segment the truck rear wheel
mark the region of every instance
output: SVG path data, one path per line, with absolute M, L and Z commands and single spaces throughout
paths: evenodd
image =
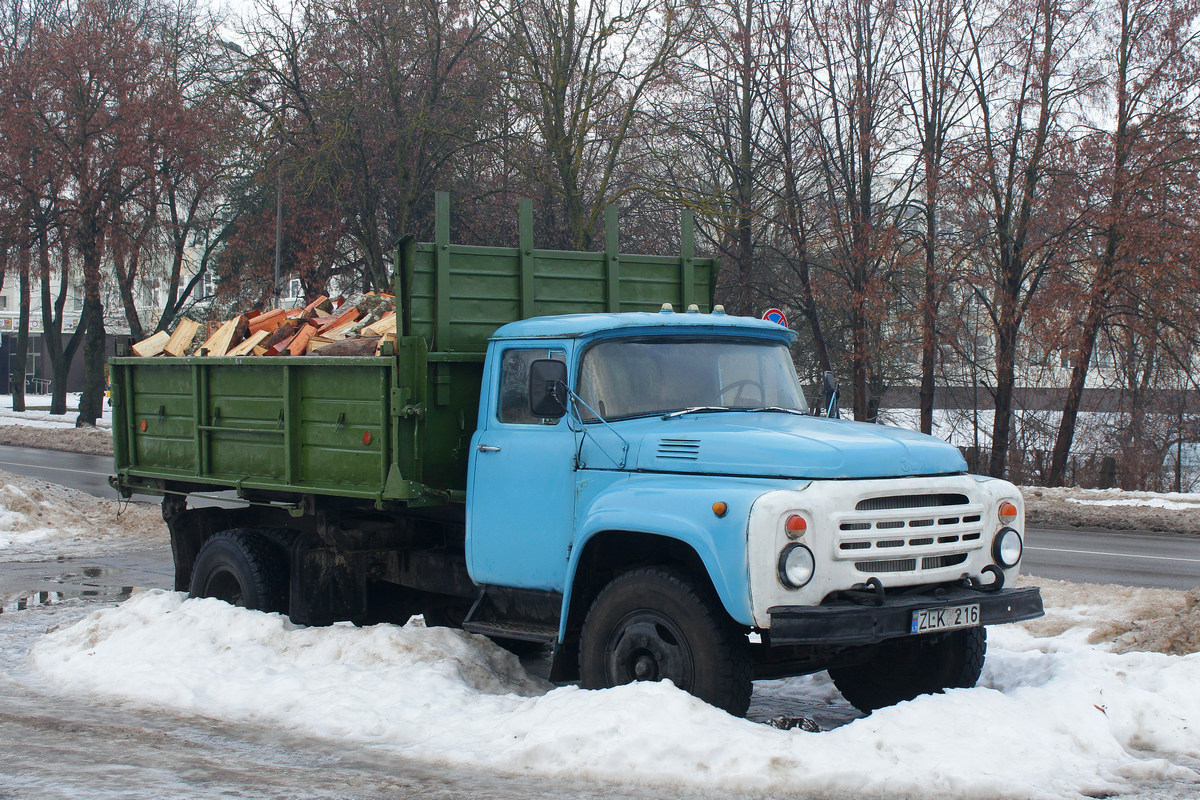
M 844 667 L 832 667 L 828 671 L 836 687 L 851 704 L 865 713 L 926 694 L 940 693 L 951 688 L 969 688 L 975 686 L 981 672 L 986 652 L 986 628 L 977 627 L 943 634 L 914 636 L 882 642 L 871 647 L 872 652 L 867 661 Z
M 273 552 L 269 542 L 258 533 L 243 528 L 218 532 L 207 539 L 200 548 L 193 567 L 189 595 L 193 597 L 212 597 L 240 607 L 271 612 L 284 610 L 286 578 L 282 556 Z
M 605 587 L 593 603 L 584 622 L 580 650 L 581 685 L 594 690 L 640 681 L 671 680 L 676 686 L 736 716 L 744 715 L 749 705 L 752 689 L 749 644 L 744 632 L 728 619 L 723 610 L 685 576 L 666 568 L 645 568 L 623 573 Z

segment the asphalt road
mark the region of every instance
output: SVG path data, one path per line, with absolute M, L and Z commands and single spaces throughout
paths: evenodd
M 1186 590 L 1200 586 L 1200 538 L 1132 532 L 1082 529 L 1068 530 L 1030 529 L 1027 534 L 1023 571 L 1027 574 L 1054 579 Z M 79 489 L 100 497 L 116 498 L 115 492 L 107 483 L 112 463 L 109 457 L 0 445 L 0 469 L 31 476 Z

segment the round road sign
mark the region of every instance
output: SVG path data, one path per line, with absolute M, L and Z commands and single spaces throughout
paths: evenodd
M 762 315 L 762 319 L 776 323 L 784 327 L 788 326 L 787 318 L 782 311 L 776 308 L 770 308 Z

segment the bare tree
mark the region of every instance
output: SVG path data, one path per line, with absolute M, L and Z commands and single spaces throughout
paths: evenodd
M 906 0 L 901 9 L 902 26 L 908 42 L 908 62 L 902 85 L 905 107 L 919 146 L 920 189 L 923 224 L 920 237 L 924 258 L 920 304 L 921 357 L 919 398 L 921 431 L 929 434 L 932 429 L 938 347 L 938 312 L 943 295 L 950 283 L 950 270 L 945 262 L 940 227 L 950 214 L 942 187 L 945 174 L 950 168 L 948 147 L 951 136 L 968 112 L 970 88 L 963 68 L 968 47 L 964 8 L 959 0 Z
M 507 5 L 500 20 L 512 61 L 507 102 L 521 115 L 516 132 L 530 141 L 520 167 L 528 179 L 540 188 L 544 198 L 543 219 L 548 234 L 559 246 L 587 249 L 598 226 L 605 206 L 616 198 L 615 186 L 627 165 L 630 140 L 644 134 L 640 121 L 647 95 L 679 65 L 682 46 L 695 21 L 694 4 L 677 0 L 530 0 Z
M 822 162 L 829 236 L 829 257 L 843 284 L 851 340 L 850 353 L 854 416 L 860 420 L 874 420 L 885 376 L 879 368 L 884 324 L 889 312 L 891 272 L 899 269 L 904 250 L 900 234 L 912 180 L 898 158 L 902 145 L 898 84 L 903 55 L 899 34 L 898 6 L 894 0 L 853 0 L 849 3 L 807 0 L 806 15 L 811 37 L 805 54 L 811 64 L 809 122 Z
M 1019 340 L 1025 315 L 1047 271 L 1058 265 L 1056 249 L 1071 228 L 1045 199 L 1047 174 L 1059 153 L 1070 142 L 1070 115 L 1081 95 L 1092 86 L 1084 51 L 1091 10 L 1090 0 L 1015 0 L 1002 7 L 970 8 L 966 16 L 971 44 L 969 73 L 976 102 L 967 137 L 958 198 L 979 249 L 975 264 L 983 270 L 973 278 L 976 294 L 985 304 L 995 336 L 995 405 L 989 473 L 999 478 L 1005 474 L 1011 439 L 1013 399 Z
M 1085 384 L 1100 331 L 1114 301 L 1136 270 L 1160 273 L 1189 235 L 1170 223 L 1179 206 L 1166 207 L 1161 201 L 1172 185 L 1181 185 L 1195 168 L 1196 153 L 1187 142 L 1196 122 L 1196 93 L 1180 88 L 1194 86 L 1200 75 L 1196 28 L 1200 7 L 1197 3 L 1154 0 L 1113 0 L 1103 13 L 1103 52 L 1111 55 L 1105 95 L 1115 118 L 1110 129 L 1095 130 L 1089 146 L 1105 154 L 1100 170 L 1103 199 L 1092 215 L 1094 251 L 1100 254 L 1088 262 L 1084 309 L 1072 337 L 1072 371 L 1048 477 L 1050 485 L 1062 485 Z

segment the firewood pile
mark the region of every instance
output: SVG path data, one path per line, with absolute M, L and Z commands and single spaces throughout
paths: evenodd
M 160 331 L 132 346 L 133 354 L 140 357 L 225 356 L 284 356 L 293 355 L 350 356 L 371 356 L 390 353 L 396 338 L 395 302 L 391 295 L 370 293 L 355 305 L 340 297 L 332 300 L 324 295 L 302 308 L 247 312 L 221 322 L 200 323 L 185 317 L 178 323 L 173 332 Z

